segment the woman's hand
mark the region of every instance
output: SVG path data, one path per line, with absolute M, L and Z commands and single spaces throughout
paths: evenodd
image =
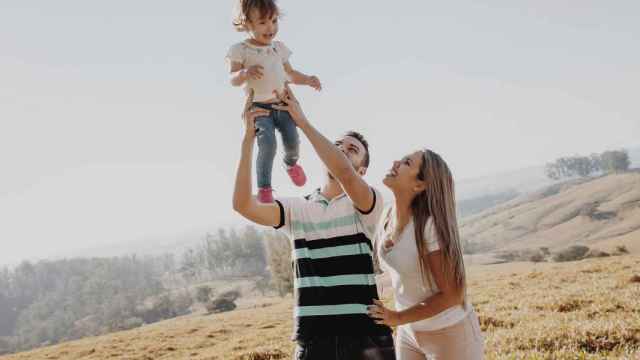
M 399 312 L 394 311 L 385 307 L 383 303 L 379 300 L 374 299 L 374 305 L 367 306 L 368 312 L 368 316 L 374 319 L 375 323 L 382 325 L 382 324 L 393 327 L 401 325 L 400 320 Z
M 275 109 L 289 112 L 290 115 L 297 126 L 302 128 L 307 123 L 307 119 L 301 108 L 301 107 L 298 101 L 287 83 L 285 85 L 285 89 L 283 93 L 274 92 L 277 97 L 284 105 L 273 105 L 274 110 Z
M 242 115 L 243 120 L 245 129 L 245 138 L 252 140 L 255 138 L 256 134 L 255 121 L 257 117 L 263 116 L 267 116 L 271 113 L 267 110 L 262 108 L 253 107 L 253 103 L 254 93 L 252 89 L 247 97 Z

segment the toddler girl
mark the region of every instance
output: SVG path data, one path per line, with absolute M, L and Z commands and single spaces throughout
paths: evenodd
M 247 32 L 247 39 L 230 47 L 227 57 L 230 68 L 232 86 L 243 86 L 247 94 L 253 92 L 255 106 L 270 110 L 270 115 L 257 118 L 255 123 L 257 131 L 258 154 L 256 167 L 258 187 L 258 200 L 264 203 L 273 202 L 271 182 L 272 169 L 277 145 L 275 135 L 276 129 L 281 133 L 284 150 L 284 162 L 289 176 L 295 185 L 302 186 L 306 183 L 306 176 L 301 166 L 297 164 L 299 156 L 299 136 L 295 125 L 288 112 L 274 109 L 272 106 L 280 103 L 273 91 L 283 93 L 286 80 L 294 84 L 310 86 L 317 90 L 321 90 L 321 84 L 317 76 L 309 76 L 294 70 L 289 62 L 291 52 L 282 42 L 274 40 L 278 32 L 279 9 L 274 0 L 239 0 L 237 11 L 233 24 L 238 31 Z

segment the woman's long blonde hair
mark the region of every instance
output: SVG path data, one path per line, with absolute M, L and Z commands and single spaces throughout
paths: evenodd
M 417 178 L 427 183 L 425 189 L 414 197 L 411 203 L 411 207 L 415 233 L 415 239 L 418 252 L 419 266 L 423 280 L 433 288 L 432 278 L 429 274 L 429 265 L 426 260 L 427 252 L 424 233 L 428 219 L 432 218 L 434 228 L 443 257 L 443 271 L 446 276 L 446 281 L 454 281 L 457 288 L 463 290 L 463 294 L 466 298 L 466 275 L 456 213 L 454 183 L 452 174 L 446 162 L 436 153 L 430 150 L 424 150 L 420 169 Z

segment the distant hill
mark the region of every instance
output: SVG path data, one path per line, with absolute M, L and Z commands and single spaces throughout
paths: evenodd
M 464 239 L 486 250 L 510 250 L 541 247 L 558 248 L 574 244 L 581 244 L 606 250 L 610 250 L 618 245 L 625 245 L 631 252 L 640 253 L 640 172 L 636 172 L 606 176 L 594 179 L 573 181 L 554 185 L 518 198 L 463 220 L 461 226 L 461 234 Z
M 545 174 L 545 166 L 535 166 L 533 167 L 519 169 L 482 177 L 461 180 L 456 183 L 456 196 L 458 200 L 466 200 L 486 196 L 493 194 L 512 192 L 524 193 L 538 189 L 555 183 L 554 181 L 547 178 Z
M 461 205 L 466 205 L 476 203 L 476 208 L 478 202 L 485 203 L 487 208 L 493 205 L 488 199 L 508 199 L 508 194 L 513 193 L 525 194 L 559 183 L 548 178 L 545 173 L 545 165 L 536 166 L 508 171 L 487 176 L 475 178 L 465 179 L 456 182 L 456 196 Z M 631 168 L 640 168 L 640 147 L 627 148 L 631 162 Z

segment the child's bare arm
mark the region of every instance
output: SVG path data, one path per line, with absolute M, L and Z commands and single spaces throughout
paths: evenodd
M 247 69 L 245 69 L 242 63 L 232 61 L 230 64 L 230 81 L 233 86 L 241 86 L 249 79 L 260 79 L 262 76 L 262 66 L 258 65 L 252 66 Z
M 323 88 L 319 80 L 316 76 L 310 76 L 293 69 L 290 63 L 286 62 L 284 65 L 285 71 L 289 76 L 293 84 L 302 85 L 306 85 L 310 86 L 319 91 Z

